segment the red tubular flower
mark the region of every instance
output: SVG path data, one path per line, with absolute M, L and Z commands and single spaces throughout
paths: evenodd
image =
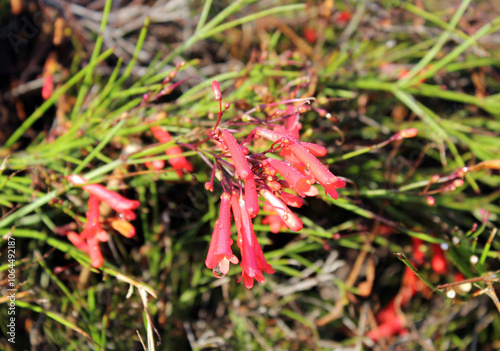
M 136 209 L 140 206 L 140 202 L 135 200 L 131 200 L 126 198 L 115 192 L 107 189 L 103 186 L 99 184 L 88 184 L 82 186 L 82 188 L 98 198 L 99 200 L 104 202 L 117 212 L 123 214 L 124 218 L 128 220 L 133 220 L 137 217 L 133 211 L 131 211 Z M 75 185 L 81 185 L 89 182 L 84 178 L 80 176 L 72 174 L 67 177 L 70 182 Z
M 255 247 L 254 245 L 256 258 L 257 263 L 257 267 L 266 273 L 270 274 L 274 274 L 275 272 L 271 265 L 267 262 L 264 256 L 262 249 L 258 243 L 257 239 L 254 232 L 252 231 L 254 237 Z
M 285 202 L 288 206 L 299 208 L 304 204 L 304 200 L 298 196 L 283 191 L 280 195 L 280 196 Z
M 83 251 L 88 253 L 88 247 L 87 243 L 83 240 L 81 238 L 79 234 L 73 231 L 70 231 L 66 233 L 68 238 L 73 245 L 79 249 Z
M 302 221 L 280 200 L 273 193 L 266 189 L 261 189 L 261 193 L 265 199 L 269 202 L 271 206 L 273 206 L 275 210 L 288 227 L 293 231 L 300 231 L 303 227 Z
M 312 155 L 320 157 L 325 156 L 327 153 L 327 149 L 324 147 L 320 145 L 312 143 L 304 142 L 300 142 L 302 146 L 304 146 Z
M 421 266 L 424 262 L 425 258 L 425 254 L 422 248 L 424 246 L 422 240 L 418 238 L 412 237 L 413 251 L 413 256 L 416 264 Z
M 293 139 L 304 147 L 315 156 L 325 156 L 327 153 L 327 149 L 320 145 L 312 143 L 306 142 L 298 141 L 298 128 L 296 133 L 294 133 L 293 129 L 286 129 L 278 124 L 273 130 L 257 127 L 255 130 L 256 134 L 269 140 L 275 142 L 279 141 L 281 139 Z M 294 128 L 293 126 L 289 128 Z
M 434 271 L 438 274 L 442 275 L 447 273 L 448 271 L 448 265 L 444 252 L 441 248 L 439 244 L 432 244 L 433 258 L 432 256 L 431 262 L 431 266 Z
M 381 339 L 385 339 L 392 336 L 404 333 L 408 331 L 404 328 L 404 324 L 401 318 L 398 314 L 394 312 L 391 316 L 391 318 L 385 322 L 379 325 L 376 329 L 370 330 L 367 334 L 367 336 L 376 342 Z
M 399 334 L 407 333 L 407 330 L 404 326 L 404 321 L 401 316 L 397 311 L 400 310 L 401 306 L 409 302 L 418 290 L 416 285 L 419 283 L 418 279 L 411 269 L 407 267 L 403 275 L 402 284 L 400 291 L 384 308 L 377 313 L 376 318 L 379 325 L 376 329 L 370 330 L 367 334 L 372 340 L 377 341 L 382 338 L 387 338 Z
M 304 27 L 303 32 L 303 36 L 305 39 L 309 44 L 313 44 L 316 42 L 317 36 L 316 30 L 310 27 Z
M 256 135 L 263 137 L 271 141 L 276 142 L 280 140 L 286 141 L 293 140 L 300 145 L 305 144 L 304 148 L 312 148 L 313 152 L 321 154 L 327 150 L 323 151 L 321 146 L 309 143 L 304 143 L 297 140 L 291 132 L 280 126 L 276 126 L 274 131 L 272 130 L 261 128 L 259 127 L 255 129 Z M 297 170 L 306 175 L 311 175 L 306 169 L 306 165 L 301 161 L 287 148 L 283 148 L 280 153 L 280 155 L 290 162 Z
M 308 176 L 312 176 L 311 172 L 307 170 L 307 169 L 306 165 L 299 160 L 289 149 L 285 148 L 283 148 L 280 153 L 280 156 L 284 157 L 295 169 L 304 175 Z M 316 195 L 314 195 L 315 197 L 318 193 L 316 191 Z
M 245 180 L 244 179 L 245 187 L 245 196 L 246 208 L 249 215 L 253 218 L 257 215 L 259 211 L 258 196 L 256 188 L 256 184 L 254 178 L 250 177 Z
M 193 167 L 189 161 L 183 156 L 181 155 L 182 151 L 180 147 L 176 146 L 173 146 L 165 150 L 166 155 L 174 156 L 176 157 L 171 157 L 168 161 L 177 172 L 178 176 L 181 177 L 183 176 L 183 170 L 187 171 L 188 172 L 193 172 Z M 176 155 L 180 155 L 181 156 L 176 156 Z
M 340 179 L 335 176 L 315 157 L 304 147 L 298 142 L 294 140 L 289 140 L 286 146 L 286 148 L 292 152 L 300 161 L 304 163 L 317 180 L 325 189 L 327 194 L 333 198 L 337 200 L 338 196 L 336 189 L 344 187 L 346 185 L 345 181 Z
M 269 224 L 270 231 L 275 234 L 279 233 L 282 229 L 286 230 L 289 228 L 288 227 L 283 221 L 278 214 L 271 205 L 267 204 L 265 204 L 263 208 L 266 211 L 271 213 L 264 218 L 263 217 L 262 224 Z
M 230 237 L 231 233 L 230 229 L 231 225 L 231 216 L 230 212 L 231 200 L 231 196 L 227 193 L 222 193 L 221 198 L 220 212 L 219 219 L 215 222 L 215 227 L 213 232 L 209 249 L 205 263 L 207 267 L 214 270 L 214 276 L 217 278 L 221 278 L 227 274 L 230 267 L 230 263 L 236 264 L 239 262 L 237 257 L 232 254 L 231 247 L 233 241 Z M 221 275 L 216 274 L 216 270 L 221 273 Z
M 253 173 L 249 164 L 246 159 L 245 155 L 241 146 L 237 142 L 233 135 L 229 131 L 225 129 L 221 131 L 221 136 L 222 140 L 225 144 L 231 154 L 231 158 L 234 164 L 236 173 L 241 179 L 246 180 L 249 178 L 253 178 Z
M 165 154 L 176 157 L 171 157 L 168 161 L 177 172 L 178 176 L 181 177 L 183 176 L 183 170 L 189 172 L 193 172 L 193 167 L 189 161 L 182 155 L 182 151 L 180 147 L 176 145 L 170 147 L 165 150 Z M 154 126 L 150 128 L 153 133 L 154 137 L 162 143 L 166 143 L 172 140 L 172 137 L 169 132 L 157 126 Z
M 406 267 L 403 276 L 402 281 L 402 285 L 399 293 L 398 300 L 394 302 L 399 304 L 398 306 L 408 303 L 415 294 L 421 289 L 420 282 L 418 278 L 415 274 L 410 268 Z
M 239 221 L 241 225 L 239 229 L 241 233 L 241 259 L 242 275 L 238 282 L 239 282 L 243 279 L 245 287 L 249 289 L 253 287 L 255 278 L 260 283 L 266 282 L 261 271 L 271 274 L 275 272 L 274 271 L 264 258 L 262 251 L 257 241 L 252 224 L 251 219 L 246 210 L 246 205 L 244 200 L 241 196 L 239 199 L 239 207 L 240 211 L 234 214 L 241 216 Z
M 350 20 L 352 16 L 350 12 L 348 11 L 341 11 L 338 16 L 337 21 L 342 22 L 346 22 Z
M 165 162 L 162 160 L 156 160 L 152 162 L 147 162 L 145 163 L 146 167 L 151 168 L 154 170 L 160 170 L 164 169 L 165 165 Z
M 153 126 L 149 128 L 152 131 L 153 135 L 159 142 L 163 144 L 168 142 L 172 140 L 172 137 L 169 132 L 165 130 L 158 126 Z
M 264 166 L 269 165 L 275 169 L 288 183 L 299 195 L 303 197 L 308 196 L 314 196 L 318 195 L 318 189 L 311 185 L 315 183 L 315 179 L 311 176 L 308 176 L 303 174 L 285 162 L 274 159 L 268 158 L 263 162 Z
M 296 112 L 291 115 L 291 116 L 287 118 L 285 123 L 286 125 L 286 129 L 294 138 L 298 140 L 299 138 L 299 131 L 302 127 L 302 125 L 299 121 L 300 113 Z
M 99 241 L 96 236 L 87 238 L 88 251 L 91 261 L 92 266 L 96 268 L 98 268 L 102 266 L 103 262 L 103 257 L 99 247 Z
M 239 196 L 237 191 L 233 189 L 231 196 L 231 206 L 235 223 L 238 237 L 237 238 L 237 245 L 241 250 L 242 246 L 242 234 L 241 230 L 242 222 L 241 224 L 242 218 L 240 211 L 239 202 Z
M 80 235 L 80 239 L 86 241 L 87 247 L 87 251 L 89 254 L 91 261 L 93 267 L 98 268 L 102 266 L 103 262 L 103 258 L 99 246 L 99 241 L 106 242 L 109 238 L 108 234 L 101 228 L 99 207 L 100 201 L 98 197 L 94 195 L 91 195 L 88 202 L 89 208 L 86 213 L 87 223 L 85 228 Z
M 279 233 L 282 229 L 287 230 L 288 228 L 287 226 L 282 220 L 276 212 L 277 211 L 273 211 L 274 214 L 271 214 L 262 219 L 262 224 L 268 224 L 269 226 L 270 231 L 275 234 Z
M 325 156 L 327 153 L 327 149 L 320 145 L 312 143 L 306 142 L 298 141 L 298 128 L 295 133 L 293 129 L 286 129 L 279 125 L 277 125 L 274 130 L 270 130 L 258 127 L 256 130 L 256 134 L 265 138 L 271 141 L 276 142 L 281 139 L 285 138 L 294 140 L 304 147 L 312 154 L 316 156 Z M 293 126 L 289 128 L 294 128 Z
M 68 237 L 71 243 L 76 247 L 89 254 L 91 261 L 92 266 L 95 268 L 100 268 L 103 263 L 103 258 L 98 243 L 98 239 L 94 236 L 87 238 L 85 242 L 80 235 L 72 231 L 67 233 Z

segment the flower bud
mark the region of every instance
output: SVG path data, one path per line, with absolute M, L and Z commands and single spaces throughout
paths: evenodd
M 222 99 L 222 95 L 220 89 L 219 83 L 218 82 L 214 80 L 211 85 L 212 90 L 216 101 L 221 101 Z

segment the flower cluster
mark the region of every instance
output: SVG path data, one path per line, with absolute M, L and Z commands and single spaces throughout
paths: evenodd
M 286 111 L 275 109 L 273 123 L 267 119 L 252 131 L 241 145 L 230 130 L 218 128 L 222 112 L 222 96 L 218 82 L 213 82 L 212 87 L 216 100 L 220 105 L 220 111 L 216 125 L 209 136 L 221 150 L 221 154 L 217 156 L 213 169 L 212 180 L 206 184 L 206 190 L 214 191 L 213 181 L 215 173 L 225 189 L 221 197 L 220 216 L 216 222 L 205 264 L 208 268 L 213 269 L 214 275 L 219 278 L 225 276 L 229 270 L 230 263 L 236 264 L 241 261 L 231 252 L 231 210 L 235 223 L 238 237 L 237 242 L 241 255 L 242 281 L 247 288 L 253 287 L 255 278 L 258 282 L 264 282 L 263 272 L 274 273 L 273 268 L 268 264 L 258 243 L 253 228 L 252 219 L 260 212 L 259 197 L 264 204 L 264 209 L 271 214 L 263 220 L 269 224 L 272 232 L 279 232 L 281 228 L 288 228 L 293 231 L 300 231 L 303 226 L 302 222 L 288 207 L 302 207 L 305 196 L 316 196 L 320 193 L 314 185 L 318 183 L 324 187 L 326 193 L 334 199 L 338 198 L 337 189 L 345 187 L 346 183 L 343 179 L 336 177 L 317 157 L 325 156 L 327 152 L 326 148 L 316 144 L 299 141 L 299 131 L 302 127 L 299 121 L 300 113 L 309 110 L 305 105 L 288 106 Z M 272 142 L 271 148 L 262 153 L 251 154 L 245 145 L 261 137 Z M 274 154 L 278 152 L 285 160 L 265 156 L 267 154 Z
M 102 266 L 103 262 L 103 257 L 99 247 L 99 242 L 105 242 L 109 240 L 109 234 L 102 228 L 103 222 L 101 221 L 100 204 L 102 201 L 118 213 L 118 217 L 112 219 L 108 221 L 111 227 L 127 238 L 133 237 L 136 233 L 135 229 L 128 221 L 134 220 L 136 216 L 133 210 L 137 209 L 140 205 L 139 201 L 128 199 L 113 191 L 107 189 L 103 186 L 99 184 L 89 184 L 85 178 L 77 175 L 70 175 L 66 178 L 74 185 L 79 185 L 86 191 L 90 193 L 88 204 L 88 210 L 86 213 L 87 222 L 83 231 L 79 234 L 70 230 L 63 230 L 59 232 L 66 234 L 69 240 L 78 248 L 88 253 L 90 257 L 92 266 L 98 268 Z

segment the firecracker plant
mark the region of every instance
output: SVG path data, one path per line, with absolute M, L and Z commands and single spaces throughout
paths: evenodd
M 0 112 L 17 111 L 16 126 L 0 131 L 0 231 L 2 244 L 16 242 L 15 262 L 0 264 L 0 289 L 15 289 L 19 347 L 26 349 L 139 349 L 154 350 L 261 349 L 278 350 L 385 349 L 403 345 L 404 349 L 497 349 L 500 336 L 500 305 L 496 288 L 500 250 L 497 238 L 500 156 L 500 114 L 497 51 L 480 41 L 500 30 L 499 20 L 479 18 L 480 7 L 467 0 L 447 11 L 424 11 L 421 6 L 402 2 L 400 8 L 369 1 L 352 6 L 333 2 L 282 4 L 269 8 L 257 1 L 235 1 L 221 9 L 207 0 L 202 10 L 185 8 L 174 1 L 136 7 L 105 0 L 102 16 L 73 3 L 77 16 L 100 20 L 92 54 L 78 40 L 92 36 L 67 22 L 62 15 L 54 23 L 53 51 L 40 66 L 37 82 L 26 84 L 20 78 L 2 98 L 16 100 Z M 171 21 L 186 32 L 157 56 L 161 40 L 148 41 L 148 28 L 154 26 L 153 34 L 162 36 Z M 138 22 L 123 23 L 124 13 L 112 17 L 118 10 L 150 11 L 133 33 L 134 51 L 123 35 Z M 61 42 L 74 46 L 75 56 L 68 62 L 59 51 Z M 36 109 L 24 95 L 36 89 Z M 0 349 L 15 350 L 9 342 L 0 340 Z M 0 306 L 0 317 L 10 319 L 9 312 Z M 198 15 L 196 24 L 183 13 Z M 393 30 L 393 22 L 410 33 Z M 157 22 L 169 13 L 169 23 Z M 220 63 L 222 52 L 229 62 Z

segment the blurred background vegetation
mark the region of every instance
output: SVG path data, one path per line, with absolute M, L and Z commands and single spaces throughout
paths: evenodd
M 500 105 L 500 4 L 492 1 L 249 1 L 105 1 L 101 0 L 57 1 L 1 0 L 0 5 L 0 160 L 1 307 L 1 331 L 7 332 L 7 235 L 16 238 L 16 345 L 0 339 L 2 350 L 363 350 L 494 350 L 500 348 L 500 323 L 496 284 L 500 245 L 495 235 L 499 212 Z M 258 105 L 278 101 L 297 88 L 298 97 L 314 97 L 313 110 L 302 116 L 302 139 L 328 147 L 325 163 L 348 182 L 339 199 L 312 198 L 298 211 L 305 225 L 301 232 L 272 234 L 259 216 L 254 220 L 259 241 L 276 273 L 250 290 L 237 283 L 241 270 L 235 266 L 224 279 L 216 279 L 203 263 L 217 213 L 220 188 L 210 194 L 203 187 L 211 172 L 195 152 L 184 149 L 196 172 L 179 177 L 175 171 L 153 172 L 143 162 L 168 159 L 148 128 L 158 124 L 169 130 L 180 144 L 196 141 L 200 132 L 213 126 L 218 109 L 209 86 L 214 78 L 220 82 L 225 101 L 233 105 L 224 118 L 233 118 Z M 130 239 L 115 235 L 101 247 L 106 261 L 102 269 L 92 269 L 87 255 L 74 247 L 56 228 L 85 221 L 86 195 L 64 179 L 74 172 L 142 202 L 135 225 L 139 233 Z M 405 288 L 404 272 L 413 268 L 419 275 L 411 299 L 398 306 L 393 317 L 402 321 L 401 329 L 375 341 L 366 334 L 380 323 L 380 314 Z M 158 92 L 165 77 L 182 61 L 187 62 L 171 81 L 182 83 L 160 100 L 145 102 L 144 95 Z M 417 137 L 379 145 L 406 128 L 418 128 Z M 251 132 L 252 126 L 240 126 L 242 132 Z

